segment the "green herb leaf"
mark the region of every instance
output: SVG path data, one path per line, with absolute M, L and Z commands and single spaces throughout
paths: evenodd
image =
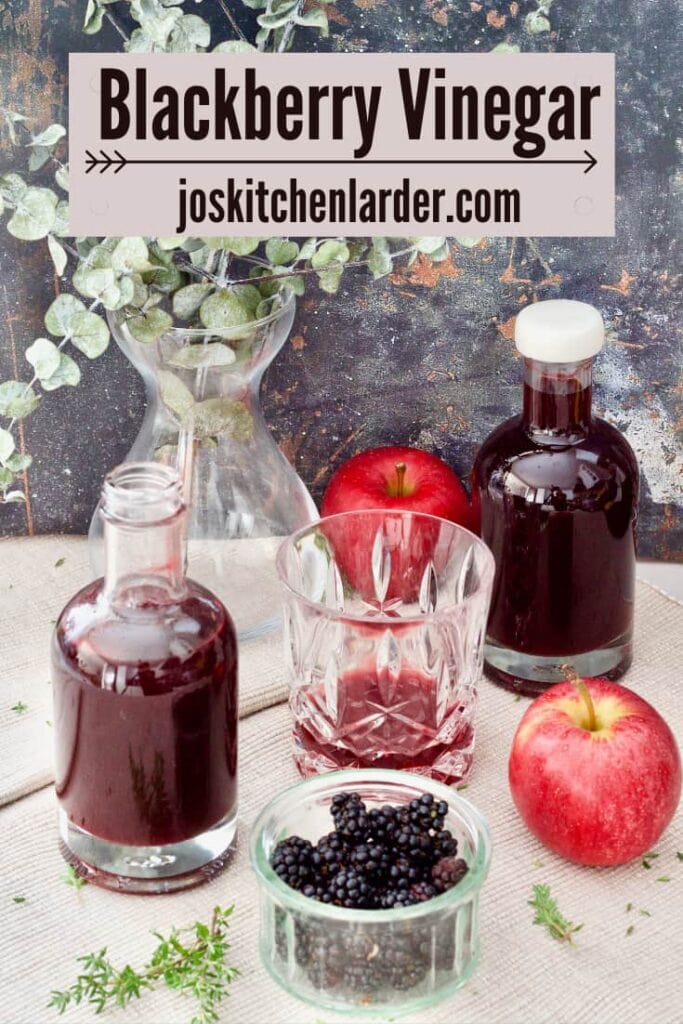
M 573 935 L 581 929 L 583 925 L 575 925 L 564 917 L 560 912 L 554 899 L 551 895 L 549 886 L 538 884 L 533 886 L 533 898 L 527 902 L 536 911 L 533 923 L 541 925 L 547 929 L 551 936 L 560 941 L 567 941 L 570 945 L 574 944 Z
M 642 866 L 647 869 L 651 869 L 653 860 L 659 857 L 659 853 L 653 851 L 649 851 L 643 854 L 642 861 Z
M 628 936 L 632 935 L 635 929 L 635 925 L 631 925 L 627 928 L 626 932 L 626 936 Z
M 75 870 L 74 866 L 72 864 L 68 864 L 63 879 L 66 884 L 78 890 L 89 884 L 88 883 L 87 879 L 78 875 Z M 53 723 L 46 723 L 50 725 Z
M 14 896 L 13 895 L 12 900 L 15 904 L 23 904 L 27 902 L 27 898 L 23 896 Z
M 229 986 L 240 973 L 226 962 L 230 946 L 226 937 L 232 908 L 215 907 L 209 926 L 198 921 L 191 928 L 179 929 L 173 928 L 167 937 L 157 932 L 152 932 L 158 943 L 149 961 L 139 970 L 128 964 L 117 969 L 108 957 L 106 947 L 77 958 L 79 965 L 77 979 L 69 989 L 52 991 L 49 1005 L 61 1013 L 70 1005 L 88 1003 L 98 1013 L 110 1006 L 125 1007 L 131 1000 L 140 998 L 145 991 L 154 989 L 160 983 L 171 989 L 193 997 L 196 1002 L 196 1011 L 192 1024 L 207 1024 L 218 1019 L 218 1006 L 229 994 Z
M 28 706 L 23 701 L 19 701 L 14 705 L 12 706 L 11 710 L 18 714 L 22 714 L 28 710 Z

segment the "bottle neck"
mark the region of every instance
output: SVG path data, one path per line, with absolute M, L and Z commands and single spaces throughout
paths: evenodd
M 575 363 L 545 363 L 526 358 L 524 362 L 523 418 L 526 429 L 533 434 L 568 437 L 585 435 L 591 424 L 592 380 L 593 359 L 589 359 Z
M 104 581 L 104 593 L 113 604 L 121 608 L 136 608 L 174 603 L 185 594 L 184 568 L 186 509 L 181 496 L 180 482 L 174 470 L 152 464 L 138 463 L 120 467 L 108 477 L 103 494 L 104 541 L 106 565 Z

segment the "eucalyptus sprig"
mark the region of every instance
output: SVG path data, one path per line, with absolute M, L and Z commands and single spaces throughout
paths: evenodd
M 533 923 L 545 927 L 555 939 L 574 945 L 573 935 L 582 929 L 583 925 L 575 925 L 562 915 L 555 900 L 551 895 L 549 885 L 535 884 L 533 888 L 533 898 L 527 902 L 536 911 Z
M 114 967 L 105 948 L 78 958 L 80 968 L 76 982 L 67 990 L 53 990 L 48 1006 L 54 1008 L 61 1014 L 71 1005 L 85 1003 L 94 1007 L 97 1014 L 110 1005 L 123 1007 L 160 983 L 194 998 L 197 1007 L 191 1024 L 210 1024 L 218 1019 L 218 1005 L 229 993 L 229 986 L 239 974 L 238 969 L 227 964 L 227 956 L 230 946 L 227 940 L 227 932 L 233 907 L 222 909 L 216 906 L 209 924 L 198 922 L 188 928 L 172 929 L 167 938 L 158 932 L 153 932 L 158 944 L 148 962 L 139 970 L 127 964 L 121 968 Z
M 51 304 L 44 317 L 45 335 L 34 339 L 23 353 L 32 370 L 28 378 L 0 382 L 0 503 L 25 501 L 16 480 L 31 466 L 31 456 L 18 441 L 16 425 L 35 411 L 45 394 L 65 386 L 76 387 L 82 378 L 78 355 L 94 360 L 106 351 L 111 337 L 104 313 L 110 312 L 125 320 L 131 336 L 140 344 L 152 344 L 175 325 L 205 328 L 217 334 L 221 342 L 179 355 L 174 369 L 197 370 L 234 361 L 234 345 L 244 336 L 245 326 L 275 311 L 289 292 L 302 296 L 312 280 L 326 293 L 336 293 L 348 268 L 365 268 L 375 280 L 388 276 L 400 261 L 409 266 L 419 257 L 436 263 L 449 257 L 449 245 L 444 237 L 372 238 L 249 238 L 238 237 L 68 238 L 68 173 L 66 129 L 56 123 L 34 133 L 29 118 L 19 112 L 0 108 L 8 138 L 27 158 L 27 171 L 0 173 L 0 217 L 5 213 L 7 231 L 22 242 L 44 241 L 58 277 L 69 280 L 76 295 L 64 290 Z M 84 32 L 98 33 L 105 19 L 114 25 L 128 52 L 206 52 L 212 45 L 210 24 L 198 15 L 184 12 L 184 0 L 87 0 Z M 326 0 L 241 0 L 257 13 L 258 31 L 253 44 L 247 40 L 226 0 L 218 0 L 230 37 L 212 46 L 219 53 L 291 49 L 295 29 L 311 29 L 327 34 Z M 190 393 L 182 382 L 167 380 L 166 394 L 174 393 L 168 409 L 177 420 Z M 247 435 L 237 407 L 232 410 L 235 437 Z M 26 179 L 26 174 L 41 174 L 38 185 Z

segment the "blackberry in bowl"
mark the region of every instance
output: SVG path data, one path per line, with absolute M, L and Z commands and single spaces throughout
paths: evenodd
M 409 1013 L 431 1005 L 459 988 L 471 974 L 479 957 L 478 903 L 480 890 L 488 871 L 491 851 L 490 834 L 485 820 L 467 800 L 437 781 L 405 772 L 377 769 L 362 769 L 328 773 L 305 780 L 275 797 L 262 812 L 251 831 L 251 861 L 260 887 L 260 955 L 267 970 L 288 992 L 321 1008 L 360 1014 Z

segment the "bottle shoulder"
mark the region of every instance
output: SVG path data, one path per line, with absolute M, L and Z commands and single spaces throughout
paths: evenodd
M 474 467 L 474 486 L 482 493 L 508 492 L 537 503 L 553 497 L 553 501 L 561 495 L 582 506 L 607 503 L 618 499 L 632 504 L 637 504 L 639 473 L 637 459 L 628 441 L 616 427 L 599 417 L 593 417 L 589 429 L 583 436 L 569 443 L 557 439 L 535 438 L 527 432 L 521 415 L 505 421 L 486 438 L 476 457 Z
M 53 636 L 53 659 L 62 664 L 69 663 L 97 685 L 103 674 L 114 666 L 125 667 L 125 674 L 142 667 L 160 678 L 171 669 L 175 671 L 211 654 L 209 660 L 236 660 L 237 641 L 233 623 L 222 602 L 209 590 L 192 580 L 186 580 L 186 589 L 182 599 L 171 604 L 142 603 L 138 606 L 121 611 L 113 607 L 104 591 L 103 579 L 98 579 L 85 586 L 66 604 L 57 621 Z

